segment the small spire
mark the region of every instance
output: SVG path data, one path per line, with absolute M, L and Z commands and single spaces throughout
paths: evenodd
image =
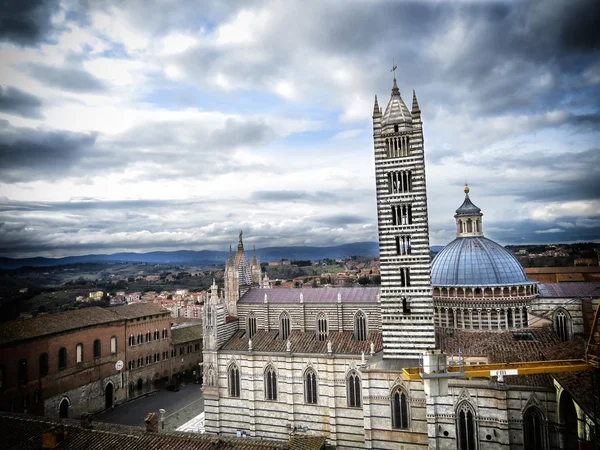
M 394 77 L 393 81 L 392 96 L 397 95 L 395 96 L 400 96 L 400 93 L 395 76 Z
M 239 233 L 238 251 L 241 250 L 243 251 L 244 250 L 242 237 L 243 233 L 241 229 Z
M 416 95 L 416 93 L 414 89 L 413 91 L 412 110 L 412 114 L 420 112 L 420 109 Z
M 373 117 L 380 115 L 381 115 L 381 110 L 378 104 L 378 100 L 377 95 L 375 95 L 374 108 L 373 113 Z

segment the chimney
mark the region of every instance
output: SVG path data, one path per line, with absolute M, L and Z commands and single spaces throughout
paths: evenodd
M 90 413 L 85 412 L 81 415 L 80 420 L 80 424 L 81 428 L 86 429 L 91 429 L 92 427 L 92 418 Z
M 146 432 L 149 433 L 158 433 L 158 417 L 156 413 L 152 412 L 147 415 L 145 419 L 146 427 Z
M 42 434 L 42 449 L 53 449 L 57 447 L 62 441 L 66 440 L 68 434 L 62 426 L 58 426 L 52 428 L 48 431 Z

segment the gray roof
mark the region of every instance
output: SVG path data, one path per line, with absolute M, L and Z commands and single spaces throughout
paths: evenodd
M 465 199 L 461 206 L 457 209 L 455 217 L 469 215 L 481 215 L 481 209 L 474 205 L 471 201 L 468 194 L 466 194 Z
M 432 286 L 502 286 L 529 283 L 536 283 L 528 279 L 522 267 L 518 261 L 511 253 L 495 242 L 484 237 L 465 237 L 455 239 L 436 255 L 432 263 Z
M 552 297 L 556 298 L 575 297 L 600 297 L 600 282 L 565 282 L 561 283 L 544 283 L 538 285 L 539 292 L 542 297 Z
M 296 304 L 300 304 L 300 295 L 302 294 L 304 303 L 336 303 L 338 298 L 338 294 L 341 294 L 341 299 L 342 303 L 378 303 L 379 287 L 353 287 L 351 288 L 284 288 L 262 289 L 252 289 L 245 293 L 238 303 L 241 304 L 255 304 L 264 303 L 265 293 L 267 296 L 268 303 Z

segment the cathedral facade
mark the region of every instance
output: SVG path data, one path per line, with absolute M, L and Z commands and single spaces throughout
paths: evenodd
M 255 255 L 248 263 L 240 233 L 237 255 L 230 253 L 225 272 L 224 297 L 219 296 L 219 289 L 213 282 L 212 295 L 203 310 L 205 423 L 207 433 L 242 434 L 260 438 L 286 440 L 290 434 L 324 435 L 332 446 L 342 449 L 571 449 L 593 439 L 591 407 L 566 390 L 570 380 L 545 374 L 521 376 L 466 376 L 469 367 L 525 361 L 564 358 L 574 346 L 572 340 L 585 331 L 581 297 L 540 296 L 543 288 L 526 277 L 518 262 L 505 249 L 483 236 L 482 214 L 467 195 L 456 213 L 457 238 L 430 263 L 423 133 L 420 108 L 414 92 L 411 110 L 406 107 L 394 78 L 390 100 L 383 112 L 376 97 L 373 112 L 374 150 L 382 287 L 279 289 L 260 285 L 260 265 Z

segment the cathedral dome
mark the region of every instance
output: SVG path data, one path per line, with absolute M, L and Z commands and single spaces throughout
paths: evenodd
M 476 237 L 463 237 L 455 239 L 436 255 L 432 263 L 432 286 L 438 286 L 505 286 L 532 283 L 527 278 L 521 265 L 513 255 L 497 243 L 482 236 Z

